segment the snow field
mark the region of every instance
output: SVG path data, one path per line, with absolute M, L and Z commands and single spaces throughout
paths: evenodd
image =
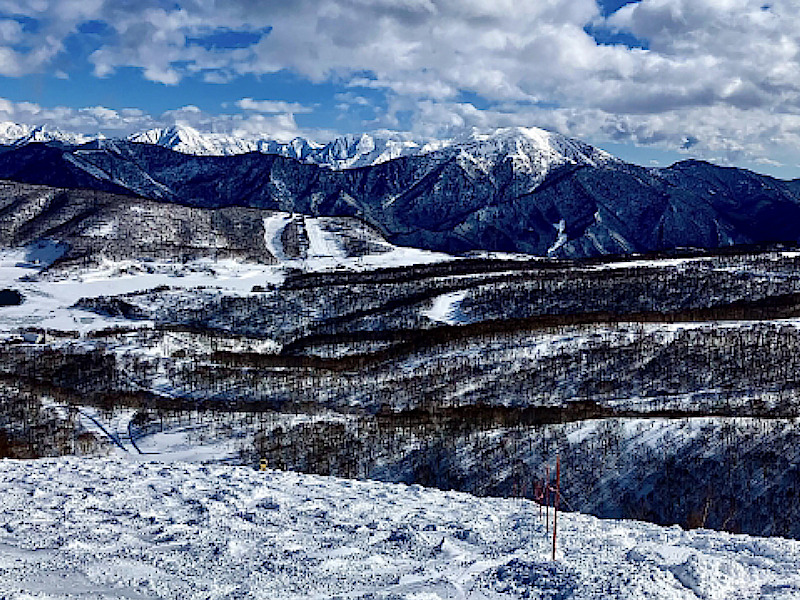
M 17 600 L 32 598 L 373 598 L 443 599 L 560 598 L 681 599 L 800 598 L 800 542 L 658 527 L 638 522 L 608 521 L 564 512 L 559 519 L 560 544 L 557 562 L 549 561 L 550 541 L 536 504 L 519 500 L 485 499 L 421 488 L 224 466 L 132 462 L 121 458 L 97 459 L 62 458 L 33 461 L 2 461 L 0 469 L 0 597 Z
M 562 219 L 557 223 L 553 225 L 556 230 L 557 238 L 547 251 L 546 256 L 553 256 L 558 250 L 560 248 L 567 243 L 568 239 L 566 232 L 566 221 Z
M 286 226 L 294 220 L 290 213 L 285 213 L 279 212 L 272 215 L 265 217 L 263 223 L 266 248 L 274 257 L 280 261 L 287 260 L 281 241 L 281 235 Z
M 309 241 L 308 256 L 309 260 L 328 258 L 336 259 L 340 260 L 346 258 L 346 254 L 335 236 L 321 227 L 321 219 L 317 218 L 309 217 L 304 220 L 306 233 Z

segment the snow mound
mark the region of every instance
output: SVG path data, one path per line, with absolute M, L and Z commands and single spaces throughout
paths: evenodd
M 721 559 L 691 554 L 685 562 L 673 567 L 673 572 L 679 581 L 701 598 L 714 599 L 721 599 L 728 598 L 735 589 L 740 581 L 747 576 L 746 572 L 743 566 L 730 559 Z
M 511 598 L 586 599 L 800 598 L 800 542 L 667 528 L 635 522 L 607 521 L 576 514 L 560 515 L 558 561 L 550 561 L 550 540 L 538 506 L 528 501 L 483 498 L 422 488 L 217 465 L 143 462 L 121 459 L 63 459 L 0 461 L 0 598 L 312 598 L 507 599 Z

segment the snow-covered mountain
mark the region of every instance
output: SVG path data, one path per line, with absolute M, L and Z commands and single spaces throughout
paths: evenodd
M 130 135 L 127 139 L 134 142 L 155 145 L 190 154 L 205 155 L 222 155 L 237 154 L 258 151 L 258 146 L 255 142 L 221 134 L 202 134 L 191 127 L 173 127 L 152 129 Z
M 104 408 L 121 398 L 115 416 L 99 417 L 96 431 L 131 453 L 159 451 L 161 440 L 208 440 L 190 420 L 178 425 L 193 437 L 181 439 L 152 412 L 136 412 L 142 398 L 181 400 L 190 412 L 201 402 L 265 406 L 323 406 L 330 418 L 311 411 L 315 426 L 254 423 L 250 430 L 213 424 L 227 450 L 205 454 L 256 464 L 261 457 L 282 468 L 418 483 L 494 495 L 516 494 L 547 458 L 559 453 L 565 466 L 563 488 L 573 508 L 608 517 L 635 518 L 798 538 L 800 505 L 785 494 L 798 488 L 795 375 L 800 369 L 798 253 L 783 252 L 655 262 L 640 260 L 575 265 L 532 260 L 455 260 L 388 244 L 376 230 L 351 217 L 317 217 L 237 207 L 207 209 L 85 190 L 68 190 L 0 182 L 0 273 L 0 447 L 16 457 L 72 453 L 87 437 L 71 408 L 85 403 Z M 606 419 L 570 428 L 507 428 L 509 423 L 549 423 L 553 419 Z M 630 410 L 679 415 L 672 423 L 616 418 Z M 14 390 L 35 378 L 42 407 Z M 46 332 L 48 341 L 33 348 L 20 343 L 37 339 L 36 331 Z M 576 398 L 588 400 L 581 409 L 568 408 Z
M 188 126 L 176 126 L 165 129 L 155 129 L 129 136 L 128 141 L 157 145 L 187 154 L 227 156 L 252 152 L 275 154 L 334 169 L 346 169 L 372 166 L 402 157 L 437 153 L 450 157 L 455 156 L 466 165 L 478 166 L 486 172 L 510 156 L 516 169 L 542 177 L 554 167 L 566 164 L 582 164 L 596 166 L 615 160 L 610 154 L 574 139 L 533 127 L 518 127 L 489 130 L 471 129 L 451 138 L 442 139 L 416 140 L 407 135 L 388 131 L 340 136 L 324 144 L 298 137 L 288 143 L 266 138 L 245 138 L 222 134 L 200 132 Z
M 321 216 L 359 216 L 377 228 L 394 244 L 452 253 L 483 250 L 567 257 L 579 257 L 667 250 L 687 246 L 709 248 L 738 244 L 800 242 L 800 181 L 782 181 L 740 169 L 723 168 L 699 161 L 685 161 L 664 169 L 650 169 L 629 164 L 583 142 L 535 128 L 511 128 L 468 132 L 450 139 L 424 143 L 396 134 L 346 136 L 321 146 L 298 138 L 288 143 L 260 140 L 244 141 L 220 135 L 201 134 L 186 128 L 150 131 L 132 140 L 99 140 L 82 145 L 19 143 L 0 152 L 0 178 L 66 188 L 88 188 L 206 207 L 245 206 Z
M 415 140 L 407 135 L 387 131 L 340 136 L 323 145 L 300 137 L 284 142 L 263 138 L 243 138 L 223 134 L 203 133 L 187 126 L 175 126 L 165 129 L 155 129 L 129 136 L 128 141 L 151 144 L 194 155 L 232 155 L 254 152 L 279 155 L 334 169 L 346 169 L 377 165 L 400 157 L 425 155 L 432 153 L 458 157 L 465 165 L 475 165 L 487 171 L 508 157 L 513 160 L 515 168 L 525 172 L 543 175 L 556 166 L 567 164 L 583 164 L 596 166 L 615 160 L 610 154 L 574 139 L 533 127 L 518 127 L 489 130 L 471 129 L 451 138 L 436 140 Z
M 133 134 L 127 137 L 127 141 L 159 146 L 187 154 L 202 156 L 226 156 L 256 152 L 268 154 L 276 154 L 304 161 L 322 146 L 318 144 L 302 138 L 296 138 L 288 142 L 282 142 L 268 138 L 250 137 L 240 137 L 218 133 L 203 133 L 191 127 L 178 125 L 166 128 L 157 128 Z
M 516 168 L 542 177 L 554 167 L 566 164 L 582 164 L 596 166 L 615 160 L 608 153 L 574 139 L 533 127 L 517 127 L 492 130 L 469 129 L 451 138 L 419 140 L 405 134 L 389 131 L 343 135 L 323 144 L 299 136 L 287 142 L 264 137 L 201 132 L 189 126 L 176 125 L 171 127 L 150 129 L 127 136 L 126 141 L 158 146 L 186 154 L 201 156 L 229 156 L 254 152 L 278 155 L 337 170 L 372 166 L 402 157 L 437 153 L 457 157 L 464 164 L 478 167 L 487 171 L 510 156 Z M 33 142 L 55 142 L 78 145 L 106 139 L 102 136 L 71 134 L 44 127 L 34 127 L 12 123 L 0 123 L 0 144 L 18 146 Z
M 215 133 L 202 133 L 191 127 L 177 125 L 167 128 L 150 130 L 128 136 L 127 141 L 156 145 L 187 154 L 202 156 L 228 156 L 253 152 L 278 155 L 334 169 L 348 169 L 374 165 L 401 157 L 420 154 L 449 145 L 449 141 L 424 143 L 412 140 L 407 136 L 393 132 L 383 132 L 343 135 L 323 144 L 300 137 L 287 141 L 255 136 L 244 137 Z
M 0 145 L 15 146 L 21 146 L 30 143 L 50 143 L 55 142 L 66 145 L 81 145 L 97 139 L 103 139 L 102 135 L 92 136 L 67 132 L 42 125 L 34 126 L 9 122 L 0 122 Z
M 427 147 L 425 144 L 392 132 L 384 132 L 375 134 L 347 135 L 336 138 L 318 149 L 309 158 L 309 162 L 337 169 L 355 168 L 374 165 L 405 156 L 417 155 L 423 153 Z
M 543 176 L 556 167 L 570 164 L 575 165 L 601 166 L 618 160 L 605 151 L 582 142 L 556 133 L 533 127 L 512 127 L 489 130 L 473 129 L 454 138 L 438 142 L 438 148 L 420 152 L 424 154 L 432 150 L 445 155 L 456 156 L 465 162 L 470 161 L 488 171 L 503 161 L 511 159 L 515 171 L 535 175 Z

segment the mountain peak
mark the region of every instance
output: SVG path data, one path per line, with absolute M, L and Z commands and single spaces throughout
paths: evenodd
M 459 162 L 488 172 L 501 163 L 510 161 L 515 171 L 532 175 L 540 181 L 554 168 L 569 164 L 600 166 L 616 160 L 613 156 L 602 150 L 580 141 L 557 133 L 534 127 L 509 127 L 493 129 L 470 129 L 442 143 L 430 153 L 456 157 Z
M 161 146 L 176 150 L 185 147 L 194 147 L 205 137 L 198 131 L 191 127 L 177 124 L 164 128 L 156 128 L 148 130 L 128 136 L 127 140 L 135 142 Z M 205 146 L 201 142 L 200 146 Z

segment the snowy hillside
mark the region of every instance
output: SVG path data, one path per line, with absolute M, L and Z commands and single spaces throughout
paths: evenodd
M 689 531 L 624 521 L 604 521 L 576 514 L 559 514 L 557 561 L 550 561 L 551 541 L 538 505 L 528 501 L 476 498 L 468 495 L 419 488 L 223 466 L 143 463 L 114 459 L 62 459 L 24 462 L 0 461 L 0 597 L 6 598 L 204 598 L 353 598 L 434 600 L 448 598 L 497 599 L 528 598 L 567 599 L 787 599 L 800 597 L 800 542 L 737 536 L 701 530 Z
M 19 211 L 14 218 L 0 218 L 0 289 L 17 289 L 25 300 L 20 306 L 4 306 L 0 316 L 0 336 L 26 327 L 86 331 L 120 324 L 120 319 L 99 318 L 73 306 L 78 300 L 112 294 L 140 292 L 166 285 L 178 293 L 201 287 L 236 296 L 248 296 L 256 289 L 281 285 L 288 270 L 311 272 L 337 269 L 346 272 L 440 262 L 453 259 L 449 255 L 391 245 L 375 230 L 354 218 L 316 218 L 271 211 L 258 211 L 245 215 L 180 207 L 107 195 L 102 200 L 93 195 L 91 211 L 82 212 L 82 194 L 75 192 L 63 212 L 50 206 L 57 193 L 47 188 L 21 188 L 14 191 L 0 184 L 6 202 L 13 198 Z M 39 232 L 59 232 L 59 237 L 37 238 Z M 14 237 L 21 231 L 33 234 L 31 238 Z

